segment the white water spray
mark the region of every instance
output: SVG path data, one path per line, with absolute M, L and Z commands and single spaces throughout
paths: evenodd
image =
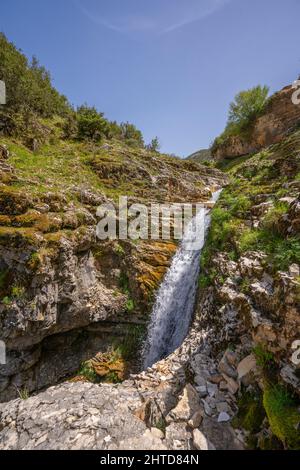
M 199 239 L 199 233 L 194 232 L 196 227 L 206 234 L 210 224 L 210 219 L 209 210 L 205 210 L 204 214 L 200 211 L 191 222 L 186 231 L 182 242 L 177 252 L 162 284 L 160 288 L 154 305 L 148 330 L 148 337 L 143 351 L 144 367 L 145 369 L 172 353 L 179 347 L 187 336 L 194 311 L 198 280 L 200 269 L 200 258 L 206 236 L 196 250 L 190 250 L 194 240 Z M 221 192 L 219 191 L 213 194 L 212 202 L 216 202 Z

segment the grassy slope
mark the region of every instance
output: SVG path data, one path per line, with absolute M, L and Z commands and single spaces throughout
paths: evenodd
M 220 250 L 227 251 L 234 260 L 248 250 L 261 250 L 269 256 L 269 262 L 274 264 L 274 268 L 285 269 L 293 262 L 300 263 L 300 236 L 285 237 L 276 231 L 276 220 L 288 211 L 288 205 L 278 202 L 281 197 L 296 195 L 299 189 L 287 185 L 295 181 L 300 181 L 300 131 L 297 131 L 282 142 L 254 155 L 244 157 L 227 162 L 222 162 L 222 169 L 227 172 L 230 177 L 230 184 L 223 192 L 219 202 L 212 215 L 212 225 L 207 246 L 203 256 L 203 266 L 207 265 L 212 254 Z M 247 221 L 251 207 L 257 204 L 255 197 L 261 194 L 267 195 L 274 203 L 275 208 L 267 215 L 263 226 L 257 229 L 249 228 Z

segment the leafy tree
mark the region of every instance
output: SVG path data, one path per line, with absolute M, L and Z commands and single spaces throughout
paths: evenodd
M 268 86 L 260 86 L 260 85 L 251 89 L 241 92 L 236 95 L 234 100 L 230 105 L 227 125 L 226 126 L 224 132 L 218 137 L 214 141 L 211 147 L 212 152 L 229 137 L 235 135 L 246 134 L 254 120 L 261 114 L 267 102 L 269 90 Z
M 269 91 L 269 87 L 260 85 L 248 90 L 243 91 L 236 95 L 235 99 L 230 105 L 228 123 L 228 125 L 238 125 L 239 127 L 243 127 L 247 125 L 260 114 L 264 107 L 266 103 Z
M 88 107 L 87 105 L 83 105 L 77 109 L 78 133 L 78 139 L 90 139 L 94 141 L 97 141 L 109 136 L 109 123 L 104 117 L 103 113 L 98 112 L 95 107 Z

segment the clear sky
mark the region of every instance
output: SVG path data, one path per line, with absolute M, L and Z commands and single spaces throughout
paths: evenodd
M 20 48 L 29 56 L 36 55 L 42 64 L 50 70 L 56 87 L 76 106 L 84 102 L 94 105 L 110 119 L 133 122 L 142 130 L 147 142 L 158 134 L 162 144 L 162 150 L 182 156 L 186 156 L 199 149 L 208 147 L 211 142 L 224 128 L 229 103 L 238 91 L 260 84 L 268 84 L 273 92 L 298 78 L 300 71 L 300 26 L 300 0 L 0 0 L 0 29 Z

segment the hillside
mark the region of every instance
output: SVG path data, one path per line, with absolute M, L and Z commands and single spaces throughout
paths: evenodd
M 191 160 L 199 163 L 208 162 L 212 159 L 211 151 L 208 149 L 202 149 L 204 150 L 200 150 L 187 157 L 187 160 Z

